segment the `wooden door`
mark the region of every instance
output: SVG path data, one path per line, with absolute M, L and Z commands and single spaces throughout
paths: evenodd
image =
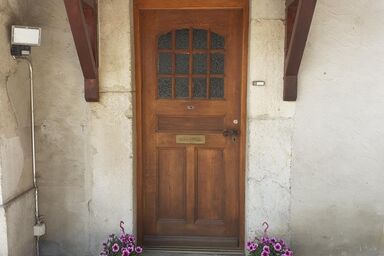
M 243 173 L 244 120 L 245 48 L 244 21 L 247 16 L 242 8 L 210 9 L 149 9 L 136 12 L 137 33 L 140 50 L 136 57 L 140 85 L 139 90 L 140 126 L 138 130 L 141 154 L 139 158 L 140 168 L 138 180 L 139 192 L 139 233 L 144 246 L 163 247 L 224 248 L 242 248 L 244 186 Z

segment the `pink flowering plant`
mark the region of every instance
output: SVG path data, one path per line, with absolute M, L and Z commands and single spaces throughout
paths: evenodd
M 293 252 L 287 245 L 284 240 L 276 238 L 272 238 L 268 237 L 267 232 L 269 226 L 266 222 L 262 224 L 267 226 L 265 228 L 263 237 L 259 238 L 256 237 L 253 241 L 248 241 L 246 245 L 246 248 L 249 253 L 250 256 L 293 256 Z
M 143 251 L 142 247 L 136 245 L 136 240 L 134 235 L 130 234 L 126 234 L 123 226 L 124 224 L 123 220 L 120 223 L 121 232 L 120 236 L 116 236 L 115 234 L 111 234 L 108 239 L 108 240 L 103 243 L 103 249 L 100 254 L 100 256 L 134 256 L 141 255 Z

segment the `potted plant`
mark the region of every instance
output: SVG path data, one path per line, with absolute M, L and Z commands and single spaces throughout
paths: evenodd
M 100 256 L 132 256 L 141 255 L 143 251 L 142 247 L 138 246 L 137 247 L 135 235 L 130 234 L 126 234 L 123 226 L 125 222 L 121 221 L 120 224 L 121 233 L 120 236 L 116 236 L 115 234 L 111 234 L 108 239 L 108 240 L 103 243 L 103 249 L 100 254 Z
M 259 238 L 257 237 L 253 240 L 252 241 L 248 241 L 246 245 L 246 248 L 250 256 L 293 256 L 293 252 L 287 245 L 284 240 L 276 238 L 272 238 L 268 237 L 267 232 L 267 231 L 269 227 L 268 223 L 264 222 L 262 226 L 266 225 L 266 228 L 265 228 L 263 237 Z

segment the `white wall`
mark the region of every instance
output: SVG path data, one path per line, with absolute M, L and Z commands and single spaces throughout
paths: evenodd
M 84 99 L 84 81 L 66 14 L 63 0 L 38 0 L 31 6 L 28 19 L 36 26 L 42 27 L 43 34 L 41 47 L 34 49 L 34 62 L 36 73 L 36 96 L 37 160 L 41 198 L 41 212 L 45 217 L 47 225 L 47 233 L 42 242 L 42 255 L 97 255 L 102 241 L 112 232 L 118 231 L 119 220 L 125 220 L 128 232 L 133 230 L 133 191 L 132 120 L 131 65 L 130 4 L 127 0 L 99 1 L 100 15 L 99 25 L 100 33 L 100 103 L 87 103 Z
M 384 30 L 384 2 L 371 0 L 359 1 L 333 0 L 319 0 L 300 74 L 293 143 L 292 194 L 292 219 L 291 223 L 294 247 L 299 255 L 332 255 L 384 255 L 384 160 L 383 156 L 384 148 Z
M 285 20 L 285 2 L 280 0 L 252 0 L 251 5 L 249 74 L 248 93 L 248 142 L 246 208 L 247 235 L 250 239 L 262 232 L 261 224 L 266 221 L 271 225 L 270 231 L 279 236 L 288 238 L 290 211 L 290 174 L 293 126 L 294 122 L 295 102 L 282 102 L 283 84 Z M 255 87 L 251 85 L 253 80 L 262 80 L 266 82 L 266 87 Z
M 376 256 L 383 255 L 384 247 L 383 223 L 384 205 L 382 200 L 384 177 L 384 161 L 380 154 L 384 149 L 383 125 L 384 105 L 382 84 L 384 60 L 383 2 L 371 0 L 319 0 L 301 70 L 299 82 L 299 97 L 296 103 L 282 101 L 284 55 L 284 0 L 251 0 L 250 55 L 248 97 L 248 116 L 246 226 L 248 238 L 261 233 L 261 223 L 266 220 L 271 224 L 270 232 L 289 239 L 298 255 L 355 255 Z M 100 27 L 100 78 L 101 98 L 99 103 L 85 103 L 83 96 L 83 79 L 62 0 L 39 0 L 30 5 L 28 12 L 28 23 L 43 27 L 43 42 L 41 47 L 34 49 L 33 57 L 36 73 L 38 153 L 38 166 L 41 188 L 41 209 L 47 220 L 47 233 L 43 242 L 43 255 L 96 255 L 101 241 L 111 231 L 117 232 L 119 220 L 125 220 L 129 231 L 134 230 L 134 187 L 133 136 L 134 114 L 132 110 L 132 29 L 130 1 L 122 0 L 99 1 Z M 266 87 L 251 87 L 252 80 L 266 80 Z M 2 84 L 0 94 L 5 100 L 4 88 Z M 0 229 L 3 224 L 0 210 Z
M 25 1 L 17 0 L 0 0 L 0 255 L 18 256 L 19 255 L 29 255 L 34 252 L 34 239 L 33 235 L 34 213 L 33 192 L 32 187 L 31 152 L 29 92 L 28 67 L 26 63 L 21 62 L 17 62 L 10 57 L 10 29 L 12 24 L 24 24 L 24 18 L 27 8 Z

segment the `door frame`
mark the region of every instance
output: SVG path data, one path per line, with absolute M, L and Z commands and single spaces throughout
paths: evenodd
M 245 188 L 246 182 L 245 173 L 246 160 L 247 122 L 247 92 L 248 60 L 248 54 L 249 14 L 249 0 L 155 0 L 133 0 L 134 30 L 135 88 L 135 103 L 134 110 L 136 114 L 135 123 L 135 141 L 136 181 L 136 224 L 137 236 L 139 241 L 143 241 L 143 202 L 143 180 L 142 159 L 143 147 L 142 124 L 143 120 L 142 111 L 142 68 L 140 26 L 140 11 L 152 9 L 212 9 L 243 9 L 243 48 L 242 57 L 241 92 L 241 123 L 240 136 L 239 191 L 239 249 L 243 249 L 245 241 Z

